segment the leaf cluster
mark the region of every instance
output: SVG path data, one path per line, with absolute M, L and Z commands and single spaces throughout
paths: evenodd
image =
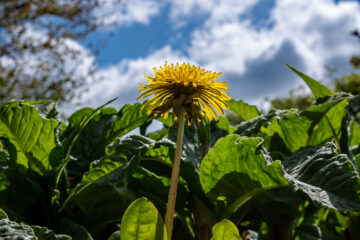
M 355 97 L 349 94 L 335 93 L 310 77 L 290 67 L 296 73 L 305 81 L 314 95 L 315 103 L 305 109 L 273 110 L 262 115 L 255 107 L 238 100 L 230 100 L 229 113 L 217 122 L 202 121 L 198 128 L 186 125 L 181 160 L 179 184 L 176 204 L 173 239 L 278 239 L 359 239 L 360 183 L 358 166 L 360 162 L 360 127 L 348 112 L 348 104 Z M 104 105 L 97 109 L 83 108 L 72 114 L 66 123 L 56 119 L 56 111 L 50 108 L 40 113 L 33 102 L 22 102 L 16 101 L 0 105 L 0 208 L 4 210 L 0 214 L 0 236 L 9 238 L 23 235 L 46 239 L 165 239 L 166 233 L 162 218 L 165 214 L 177 129 L 171 125 L 171 119 L 155 118 L 148 116 L 140 103 L 132 105 L 128 104 L 119 110 Z M 155 132 L 146 133 L 152 121 L 162 121 L 163 128 Z M 128 134 L 135 129 L 140 129 L 138 136 Z

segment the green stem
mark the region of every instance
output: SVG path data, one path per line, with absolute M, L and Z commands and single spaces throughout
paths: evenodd
M 175 208 L 176 196 L 177 187 L 179 175 L 180 162 L 182 146 L 184 131 L 185 114 L 185 110 L 181 109 L 180 115 L 178 119 L 178 132 L 176 146 L 175 154 L 174 158 L 172 171 L 170 188 L 168 197 L 168 201 L 165 219 L 165 224 L 167 232 L 167 240 L 171 240 L 172 231 L 173 225 L 173 220 Z

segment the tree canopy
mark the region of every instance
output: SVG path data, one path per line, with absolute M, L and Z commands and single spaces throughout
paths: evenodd
M 108 20 L 109 12 L 101 11 L 102 0 L 7 0 L 0 2 L 0 99 L 3 102 L 13 98 L 22 99 L 50 99 L 68 101 L 78 94 L 75 90 L 84 84 L 94 72 L 95 63 L 89 52 L 83 48 L 75 41 L 85 37 L 91 32 L 103 26 L 111 24 Z M 107 4 L 119 4 L 121 0 L 112 0 Z

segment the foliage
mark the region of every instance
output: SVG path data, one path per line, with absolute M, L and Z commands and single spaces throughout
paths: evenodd
M 281 98 L 275 98 L 270 100 L 271 107 L 273 108 L 280 109 L 287 109 L 296 108 L 300 110 L 303 110 L 309 108 L 314 100 L 314 97 L 310 94 L 298 94 L 295 89 L 295 91 L 291 91 L 288 96 Z
M 78 0 L 74 1 L 68 0 L 21 0 L 0 1 L 0 101 L 5 102 L 14 98 L 21 99 L 50 99 L 68 101 L 74 97 L 75 89 L 83 85 L 87 77 L 91 76 L 95 66 L 93 62 L 87 63 L 89 56 L 71 41 L 83 38 L 89 33 L 103 26 L 111 24 L 108 21 L 110 12 L 103 14 L 98 10 L 102 1 L 98 0 Z M 108 4 L 118 5 L 120 0 L 111 0 Z M 85 73 L 81 75 L 75 74 L 79 68 Z
M 314 103 L 305 109 L 275 110 L 262 114 L 255 107 L 238 100 L 229 101 L 230 114 L 220 118 L 218 122 L 202 121 L 197 129 L 193 125 L 185 127 L 184 142 L 181 161 L 173 239 L 265 239 L 269 240 L 302 239 L 359 239 L 360 203 L 360 180 L 359 176 L 360 150 L 360 126 L 349 113 L 348 105 L 355 97 L 349 94 L 336 93 L 302 73 L 293 69 L 309 86 L 314 96 Z M 33 102 L 23 102 L 15 101 L 0 105 L 0 209 L 0 236 L 16 236 L 21 235 L 41 239 L 163 239 L 166 234 L 162 218 L 165 214 L 177 128 L 164 119 L 148 116 L 140 103 L 132 105 L 128 104 L 119 110 L 101 105 L 98 109 L 84 108 L 77 111 L 65 122 L 57 121 L 55 111 L 39 112 Z M 161 121 L 165 124 L 159 131 L 146 134 L 146 127 L 153 121 Z M 127 135 L 133 129 L 141 129 L 141 135 Z

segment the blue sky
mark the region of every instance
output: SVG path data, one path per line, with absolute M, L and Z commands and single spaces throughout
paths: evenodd
M 200 14 L 198 16 L 189 18 L 187 24 L 179 28 L 173 28 L 173 23 L 169 21 L 169 4 L 163 6 L 160 12 L 151 18 L 148 24 L 135 22 L 129 26 L 121 26 L 109 31 L 100 30 L 93 33 L 81 42 L 84 46 L 89 43 L 95 43 L 107 40 L 107 42 L 101 50 L 97 57 L 98 67 L 105 67 L 113 64 L 125 58 L 133 58 L 145 56 L 149 54 L 153 51 L 167 44 L 168 44 L 175 50 L 183 51 L 184 55 L 188 55 L 186 50 L 190 43 L 191 33 L 198 27 L 202 25 L 208 16 L 206 13 Z M 246 13 L 238 17 L 246 20 L 250 20 L 254 28 L 260 28 L 266 26 L 272 26 L 268 22 L 271 9 L 275 6 L 275 0 L 262 0 L 257 3 Z
M 109 16 L 109 21 L 116 21 L 116 27 L 98 30 L 80 42 L 80 46 L 97 62 L 98 69 L 96 74 L 101 80 L 91 83 L 88 92 L 84 94 L 82 100 L 86 106 L 98 106 L 114 97 L 120 97 L 114 105 L 119 107 L 126 103 L 134 103 L 138 94 L 136 87 L 145 81 L 143 73 L 152 74 L 152 68 L 160 66 L 166 62 L 186 61 L 223 74 L 219 79 L 228 82 L 230 96 L 236 99 L 242 99 L 253 104 L 259 104 L 267 97 L 284 96 L 292 89 L 302 84 L 301 80 L 286 68 L 284 64 L 289 64 L 320 80 L 327 81 L 325 77 L 325 65 L 338 69 L 338 74 L 348 73 L 351 69 L 348 61 L 351 55 L 360 53 L 360 42 L 350 35 L 350 31 L 360 27 L 360 1 L 306 0 L 159 0 L 124 0 L 125 6 L 120 6 L 113 15 Z M 97 56 L 93 55 L 87 47 L 88 42 L 95 44 L 101 50 Z M 108 42 L 104 45 L 97 45 L 104 40 Z M 108 11 L 104 6 L 104 12 Z

